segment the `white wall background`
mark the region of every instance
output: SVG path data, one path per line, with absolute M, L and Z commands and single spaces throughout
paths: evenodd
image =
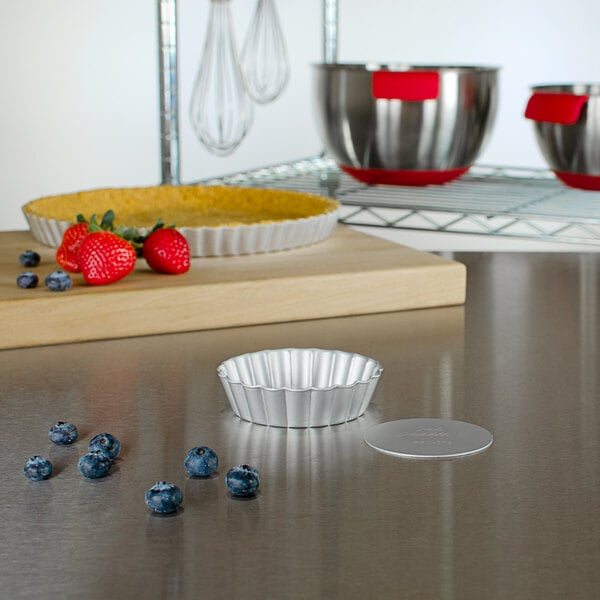
M 0 87 L 2 101 L 0 147 L 0 230 L 26 228 L 20 207 L 29 200 L 44 195 L 105 186 L 152 185 L 160 182 L 156 8 L 155 0 L 1 0 L 0 53 L 2 64 Z M 422 63 L 488 64 L 501 66 L 499 113 L 491 140 L 480 158 L 479 163 L 533 167 L 544 166 L 523 111 L 531 84 L 562 81 L 600 81 L 599 39 L 600 3 L 596 0 L 463 0 L 454 3 L 443 0 L 340 0 L 339 60 L 343 61 L 396 61 Z M 206 0 L 179 0 L 179 66 L 182 178 L 184 182 L 316 154 L 321 150 L 312 112 L 311 64 L 321 59 L 321 0 L 277 0 L 292 63 L 291 81 L 283 96 L 273 104 L 257 108 L 252 130 L 232 157 L 216 158 L 197 142 L 189 125 L 188 104 L 203 45 L 210 1 Z M 238 42 L 241 46 L 256 0 L 232 0 Z

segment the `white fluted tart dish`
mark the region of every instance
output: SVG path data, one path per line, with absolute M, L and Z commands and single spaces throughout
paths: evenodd
M 65 229 L 75 221 L 79 213 L 88 219 L 93 213 L 100 217 L 111 208 L 115 213 L 115 225 L 134 227 L 143 235 L 160 219 L 167 225 L 174 224 L 187 239 L 193 257 L 239 255 L 279 251 L 316 243 L 329 237 L 337 223 L 339 208 L 338 201 L 316 195 L 286 190 L 204 185 L 165 186 L 122 188 L 106 188 L 40 198 L 24 204 L 23 211 L 33 236 L 40 243 L 53 247 L 59 247 Z

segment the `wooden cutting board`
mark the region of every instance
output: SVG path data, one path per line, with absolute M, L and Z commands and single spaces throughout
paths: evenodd
M 74 288 L 65 292 L 48 292 L 43 282 L 45 276 L 56 268 L 53 249 L 36 243 L 28 231 L 0 233 L 0 349 L 208 329 L 406 310 L 465 303 L 466 269 L 462 264 L 361 233 L 339 224 L 329 239 L 311 246 L 273 253 L 242 256 L 193 259 L 190 271 L 182 275 L 162 275 L 151 271 L 143 260 L 139 260 L 135 271 L 124 280 L 107 286 L 87 286 L 80 275 L 74 275 Z M 37 249 L 43 260 L 35 270 L 41 281 L 36 289 L 21 289 L 16 284 L 16 276 L 24 270 L 17 261 L 20 254 L 25 249 Z

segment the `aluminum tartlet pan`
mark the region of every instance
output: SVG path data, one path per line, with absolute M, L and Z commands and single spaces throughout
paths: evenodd
M 345 351 L 310 348 L 287 348 L 258 351 L 229 358 L 219 365 L 217 372 L 234 413 L 243 420 L 262 425 L 299 428 L 329 426 L 353 420 L 364 414 L 370 402 L 383 370 L 379 362 L 371 358 L 355 353 Z

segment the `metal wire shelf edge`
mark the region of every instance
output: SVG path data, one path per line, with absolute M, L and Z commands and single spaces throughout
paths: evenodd
M 451 235 L 483 236 L 487 237 L 506 238 L 516 240 L 528 240 L 540 242 L 546 242 L 565 245 L 574 244 L 581 246 L 600 246 L 600 236 L 595 238 L 587 238 L 575 236 L 565 236 L 533 232 L 529 234 L 525 233 L 520 233 L 480 231 L 474 231 L 467 229 L 439 229 L 423 227 L 414 227 L 410 226 L 402 227 L 397 227 L 391 228 L 403 231 L 420 231 L 424 233 L 446 233 Z M 378 225 L 348 222 L 343 219 L 339 221 L 342 225 L 347 225 L 351 227 L 365 227 L 377 229 L 391 229 L 386 225 Z
M 600 226 L 600 194 L 567 188 L 547 169 L 476 164 L 461 179 L 446 185 L 424 188 L 370 185 L 352 179 L 340 170 L 333 159 L 322 154 L 202 180 L 195 183 L 206 185 L 243 185 L 285 188 L 331 196 L 339 200 L 344 205 L 358 208 L 353 218 L 341 217 L 340 222 L 360 226 L 392 228 L 547 240 L 571 243 L 598 243 L 600 235 L 595 226 Z M 375 221 L 356 218 L 362 208 L 389 211 L 410 211 L 430 222 L 425 226 L 413 226 L 403 223 L 403 217 L 388 218 L 377 215 Z M 449 228 L 447 224 L 440 225 L 427 218 L 427 213 L 455 215 L 454 224 L 467 219 L 477 223 L 479 230 L 475 231 L 462 227 Z M 505 217 L 510 221 L 497 227 L 491 221 L 488 226 L 481 222 Z M 529 232 L 509 232 L 514 225 L 530 228 Z M 560 235 L 573 228 L 579 229 L 584 235 Z M 550 232 L 538 223 L 560 225 Z
M 568 224 L 560 227 L 555 231 L 545 232 L 533 222 L 515 219 L 507 225 L 499 228 L 487 228 L 478 230 L 456 227 L 450 228 L 443 226 L 437 227 L 433 226 L 401 225 L 379 224 L 357 220 L 342 218 L 338 222 L 347 226 L 387 229 L 394 229 L 408 231 L 432 232 L 456 235 L 456 234 L 472 236 L 491 236 L 501 238 L 505 238 L 569 244 L 590 245 L 600 245 L 600 231 L 592 234 L 588 237 L 573 235 L 565 235 L 564 232 L 572 228 L 577 228 L 577 225 Z M 509 229 L 513 227 L 525 226 L 530 228 L 531 232 L 520 231 L 515 233 Z M 474 216 L 464 215 L 465 220 Z M 585 227 L 583 231 L 590 231 Z

